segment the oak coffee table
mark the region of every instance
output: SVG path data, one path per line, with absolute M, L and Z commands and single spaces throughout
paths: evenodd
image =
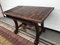
M 22 26 L 22 25 L 26 25 L 24 26 L 29 25 L 30 25 L 30 24 L 34 26 L 35 26 L 36 32 L 36 38 L 34 42 L 35 45 L 38 45 L 39 41 L 39 37 L 42 33 L 44 30 L 44 21 L 49 15 L 52 11 L 53 11 L 54 7 L 42 7 L 28 6 L 17 6 L 13 8 L 4 12 L 5 15 L 6 13 L 6 17 L 12 18 L 14 20 L 15 24 L 16 31 L 15 29 L 14 33 L 17 34 L 18 32 L 18 28 Z M 22 24 L 18 26 L 17 20 L 18 21 L 22 22 Z M 41 26 L 37 25 L 40 24 L 41 24 Z M 40 28 L 42 29 L 39 29 Z

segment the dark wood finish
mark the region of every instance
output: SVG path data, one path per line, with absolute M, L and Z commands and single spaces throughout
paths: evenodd
M 49 15 L 53 10 L 55 8 L 51 7 L 40 7 L 28 6 L 18 6 L 16 7 L 4 12 L 5 15 L 6 13 L 6 16 L 13 19 L 15 23 L 16 27 L 15 33 L 17 34 L 18 32 L 18 27 L 20 27 L 16 25 L 18 25 L 16 21 L 18 20 L 22 22 L 22 25 L 23 23 L 26 27 L 26 25 L 30 25 L 30 24 L 35 26 L 36 30 L 36 38 L 34 42 L 35 45 L 38 45 L 39 41 L 39 37 L 44 30 L 44 21 Z M 39 30 L 39 26 L 38 23 L 42 24 L 41 25 L 41 30 Z
M 14 19 L 15 24 L 15 28 L 16 28 L 14 32 L 16 35 L 18 32 L 18 24 L 17 20 Z
M 11 16 L 18 18 L 23 18 L 21 19 L 29 20 L 33 22 L 37 22 L 40 23 L 45 20 L 45 19 L 51 12 L 54 8 L 52 7 L 37 7 L 25 6 L 18 6 L 14 8 L 5 12 L 6 15 Z
M 40 33 L 38 24 L 35 25 L 36 31 L 36 38 L 34 44 L 37 45 L 39 42 L 39 31 Z

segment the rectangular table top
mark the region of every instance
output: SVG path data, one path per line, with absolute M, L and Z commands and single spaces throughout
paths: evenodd
M 30 6 L 19 6 L 15 7 L 11 9 L 4 12 L 4 14 L 9 15 L 7 16 L 12 16 L 18 18 L 27 20 L 32 21 L 38 23 L 40 23 L 44 21 L 49 15 L 52 11 L 53 11 L 54 7 L 42 7 Z

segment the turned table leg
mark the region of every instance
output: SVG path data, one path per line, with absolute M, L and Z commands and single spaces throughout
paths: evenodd
M 18 32 L 18 24 L 17 20 L 14 20 L 13 18 L 13 20 L 15 24 L 15 29 L 14 33 L 17 34 Z
M 45 32 L 44 23 L 43 21 L 41 24 L 41 28 L 42 32 Z
M 34 42 L 35 45 L 38 45 L 39 41 L 39 36 L 41 36 L 41 35 L 44 30 L 44 23 L 42 21 L 41 25 L 41 29 L 39 31 L 39 28 L 38 24 L 35 24 L 36 32 L 36 38 Z
M 35 45 L 38 45 L 39 41 L 39 28 L 38 24 L 35 25 L 36 31 L 36 38 L 34 42 Z

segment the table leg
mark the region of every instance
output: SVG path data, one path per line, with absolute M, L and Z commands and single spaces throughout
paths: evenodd
M 15 24 L 15 28 L 16 28 L 14 32 L 16 35 L 18 32 L 18 24 L 17 20 L 14 20 L 13 18 L 13 20 Z
M 35 25 L 36 31 L 36 38 L 34 42 L 35 45 L 38 45 L 39 41 L 39 28 L 38 24 Z
M 44 23 L 43 21 L 41 24 L 41 28 L 42 32 L 45 32 Z
M 44 23 L 42 21 L 41 26 L 41 30 L 39 30 L 39 28 L 38 24 L 35 25 L 36 31 L 36 38 L 34 44 L 37 45 L 38 45 L 39 41 L 39 36 L 41 36 L 41 35 L 44 30 Z

